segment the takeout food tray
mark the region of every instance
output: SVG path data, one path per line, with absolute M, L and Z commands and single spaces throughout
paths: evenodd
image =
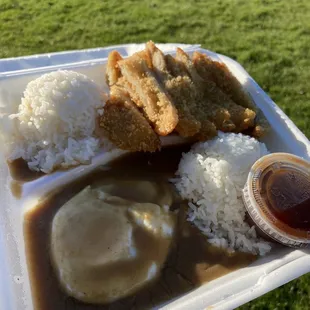
M 25 184 L 20 198 L 15 198 L 10 191 L 10 185 L 11 179 L 5 159 L 0 153 L 0 195 L 2 203 L 0 211 L 0 255 L 1 259 L 0 278 L 0 309 L 32 309 L 32 305 L 29 279 L 27 270 L 22 226 L 23 214 L 36 205 L 37 201 L 46 193 L 75 179 L 86 174 L 124 151 L 115 150 L 110 153 L 101 153 L 94 158 L 91 165 L 79 166 L 68 171 L 59 171 Z M 270 254 L 257 260 L 249 266 L 214 280 L 162 306 L 163 309 L 231 309 L 251 300 L 310 271 L 310 250 L 297 250 L 276 246 Z M 84 73 L 95 81 L 104 91 L 108 91 L 104 77 L 105 66 L 109 52 L 116 49 L 125 57 L 145 47 L 141 44 L 128 44 L 111 47 L 40 55 L 0 60 L 0 113 L 3 108 L 12 113 L 16 111 L 23 92 L 28 82 L 44 73 L 59 69 L 68 69 Z M 262 110 L 272 126 L 272 130 L 263 140 L 270 152 L 288 152 L 310 160 L 310 144 L 308 140 L 285 114 L 268 96 L 238 63 L 228 57 L 202 49 L 197 45 L 171 44 L 158 44 L 164 52 L 173 53 L 176 46 L 182 47 L 188 53 L 197 50 L 225 63 L 250 94 L 258 107 Z

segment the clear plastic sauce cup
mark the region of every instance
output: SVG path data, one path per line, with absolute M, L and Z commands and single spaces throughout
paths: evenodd
M 243 201 L 250 217 L 256 226 L 269 238 L 288 246 L 301 248 L 310 247 L 310 163 L 299 157 L 288 153 L 274 153 L 265 156 L 258 160 L 252 167 L 243 191 Z

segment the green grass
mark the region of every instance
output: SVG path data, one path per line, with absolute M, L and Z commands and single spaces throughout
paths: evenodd
M 310 132 L 310 0 L 273 1 L 261 0 L 192 1 L 188 0 L 140 1 L 58 0 L 26 0 L 16 1 L 0 0 L 0 57 L 8 57 L 38 53 L 103 46 L 133 42 L 144 42 L 150 39 L 156 42 L 200 43 L 205 48 L 225 54 L 239 61 L 259 84 L 309 138 Z M 310 309 L 310 275 L 308 274 L 240 308 L 242 309 Z

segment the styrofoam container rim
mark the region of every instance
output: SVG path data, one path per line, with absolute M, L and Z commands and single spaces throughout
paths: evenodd
M 261 258 L 248 267 L 239 270 L 207 283 L 193 291 L 160 307 L 167 310 L 185 309 L 200 310 L 208 308 L 217 309 L 231 309 L 251 300 L 310 271 L 310 250 L 295 250 L 288 248 L 276 248 L 268 256 Z M 35 182 L 29 182 L 25 188 L 24 197 L 18 201 L 10 194 L 8 183 L 8 168 L 0 152 L 0 193 L 3 205 L 0 211 L 0 256 L 2 264 L 0 271 L 0 309 L 13 310 L 32 309 L 29 280 L 27 270 L 22 263 L 25 259 L 24 248 L 18 248 L 17 244 L 23 236 L 15 237 L 14 229 L 26 208 L 47 191 L 59 184 L 65 185 L 71 180 L 87 173 L 107 160 L 107 156 L 98 155 L 93 161 L 91 165 L 77 167 L 71 170 L 69 175 L 60 171 L 50 176 L 46 176 Z M 143 44 L 126 44 L 111 47 L 37 55 L 6 59 L 0 59 L 0 107 L 8 104 L 15 104 L 28 81 L 44 73 L 54 70 L 65 69 L 74 70 L 88 75 L 99 84 L 104 82 L 101 76 L 106 63 L 108 53 L 113 49 L 118 50 L 123 56 L 127 56 L 138 50 L 143 48 Z M 272 130 L 269 136 L 264 140 L 271 152 L 282 151 L 297 155 L 310 160 L 310 144 L 307 138 L 269 97 L 237 62 L 228 57 L 201 48 L 197 45 L 162 44 L 158 46 L 168 52 L 174 52 L 176 47 L 181 46 L 185 51 L 190 52 L 197 50 L 225 63 L 249 93 L 257 105 L 264 113 L 272 126 Z

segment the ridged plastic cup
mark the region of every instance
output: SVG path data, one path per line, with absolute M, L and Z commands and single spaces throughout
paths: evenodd
M 288 153 L 272 153 L 261 158 L 254 163 L 248 176 L 247 181 L 243 190 L 243 201 L 250 217 L 259 230 L 269 238 L 289 247 L 300 248 L 310 247 L 310 163 L 299 157 Z M 286 221 L 281 220 L 275 213 L 273 206 L 268 199 L 268 183 L 273 177 L 275 181 L 276 174 L 281 174 L 282 179 L 272 184 L 269 195 L 276 199 L 277 207 L 284 211 L 290 208 L 295 208 L 301 204 L 305 204 L 308 213 L 308 217 L 302 219 L 306 224 L 309 219 L 309 225 L 301 229 L 293 225 L 288 225 Z M 287 184 L 291 185 L 291 189 L 285 188 Z

